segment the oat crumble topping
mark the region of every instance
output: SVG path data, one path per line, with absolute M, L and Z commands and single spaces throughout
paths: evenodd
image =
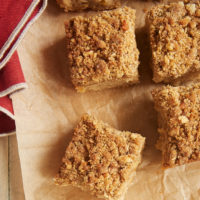
M 200 67 L 200 1 L 191 0 L 193 1 L 178 2 L 162 5 L 158 5 L 154 7 L 148 12 L 147 17 L 147 22 L 149 26 L 150 37 L 150 41 L 152 53 L 152 57 L 153 79 L 156 83 L 160 82 L 164 82 L 169 83 L 178 78 L 190 73 L 194 72 L 199 71 Z
M 63 7 L 66 12 L 71 11 L 81 11 L 86 9 L 99 10 L 103 10 L 116 8 L 120 6 L 121 4 L 121 0 L 57 0 L 57 2 L 60 6 L 62 9 Z
M 200 84 L 193 84 L 195 85 L 177 87 L 167 86 L 152 91 L 153 96 L 155 104 L 155 108 L 158 113 L 158 131 L 160 135 L 159 139 L 157 143 L 157 148 L 162 151 L 163 159 L 163 167 L 172 167 L 176 165 L 181 165 L 190 162 L 200 160 Z
M 138 62 L 139 52 L 136 45 L 135 36 L 135 10 L 127 7 L 114 10 L 99 12 L 99 14 L 85 18 L 81 16 L 76 17 L 70 20 L 65 23 L 67 43 L 68 58 L 70 62 L 71 74 L 71 78 L 74 85 L 79 92 L 84 92 L 89 86 L 97 84 L 100 87 L 96 89 L 101 89 L 101 85 L 108 83 L 112 83 L 107 87 L 115 87 L 115 83 L 119 86 L 128 83 L 134 83 L 138 82 L 138 70 L 139 60 Z
M 59 173 L 55 180 L 56 184 L 61 185 L 72 185 L 80 188 L 86 191 L 90 191 L 91 194 L 111 200 L 117 200 L 123 195 L 126 189 L 124 187 L 130 180 L 131 175 L 134 173 L 141 160 L 141 154 L 144 144 L 145 138 L 138 134 L 125 131 L 119 131 L 102 122 L 97 120 L 93 117 L 88 115 L 84 115 L 81 121 L 75 129 L 73 138 L 66 150 Z

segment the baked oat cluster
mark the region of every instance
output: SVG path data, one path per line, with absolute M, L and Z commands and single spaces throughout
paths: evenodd
M 200 160 L 200 83 L 188 86 L 183 86 L 177 87 L 167 86 L 157 89 L 152 92 L 155 104 L 155 108 L 158 113 L 158 131 L 160 135 L 159 139 L 157 143 L 157 148 L 162 151 L 163 159 L 163 167 L 172 167 L 178 165 L 180 165 L 194 161 Z
M 67 43 L 68 58 L 70 63 L 71 75 L 72 82 L 78 92 L 84 92 L 87 90 L 98 90 L 136 83 L 138 82 L 138 70 L 139 60 L 138 62 L 139 52 L 136 45 L 135 36 L 135 10 L 127 7 L 126 7 L 108 11 L 104 11 L 94 16 L 86 17 L 78 16 L 66 22 L 65 24 Z
M 153 79 L 156 83 L 161 82 L 171 83 L 176 80 L 183 81 L 191 75 L 193 75 L 200 70 L 200 1 L 194 0 L 190 1 L 180 2 L 161 5 L 157 5 L 150 10 L 147 15 L 147 20 L 149 28 L 150 36 L 150 41 L 152 53 L 152 57 Z
M 145 138 L 138 134 L 125 131 L 119 131 L 102 122 L 97 120 L 93 117 L 88 115 L 84 115 L 81 121 L 75 129 L 74 131 L 74 135 L 69 145 L 66 150 L 65 155 L 62 161 L 63 162 L 59 172 L 55 180 L 56 184 L 61 185 L 72 185 L 80 188 L 83 190 L 88 191 L 92 194 L 105 199 L 113 200 L 122 199 L 135 173 L 137 167 L 141 160 L 141 153 L 144 146 Z
M 57 0 L 57 2 L 60 6 L 62 9 L 63 7 L 66 12 L 73 11 L 81 11 L 86 9 L 99 10 L 103 10 L 116 8 L 120 6 L 121 4 L 121 0 Z

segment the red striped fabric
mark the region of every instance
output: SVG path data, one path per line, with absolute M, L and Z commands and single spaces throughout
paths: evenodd
M 13 110 L 12 101 L 9 97 L 10 94 L 20 89 L 22 89 L 26 87 L 24 76 L 21 67 L 17 52 L 15 51 L 16 47 L 29 27 L 32 23 L 41 13 L 46 5 L 47 0 L 1 0 L 0 7 L 0 28 L 1 32 L 0 37 L 0 136 L 15 131 L 14 111 Z

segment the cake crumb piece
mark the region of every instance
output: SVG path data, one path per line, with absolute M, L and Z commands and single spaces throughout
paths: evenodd
M 158 5 L 152 8 L 148 13 L 146 19 L 149 27 L 150 43 L 152 54 L 152 58 L 153 80 L 157 83 L 161 82 L 170 83 L 180 83 L 188 81 L 195 79 L 199 80 L 199 76 L 195 76 L 195 74 L 200 72 L 200 6 L 200 1 L 193 0 L 189 1 L 185 1 L 183 2 L 176 2 L 165 4 Z
M 65 24 L 67 43 L 68 58 L 70 66 L 71 78 L 73 84 L 78 92 L 84 92 L 88 90 L 99 90 L 138 83 L 139 79 L 138 71 L 139 59 L 139 52 L 136 45 L 135 34 L 135 10 L 127 7 L 121 8 L 109 11 L 104 11 L 100 12 L 96 15 L 88 17 L 83 17 L 79 16 L 68 20 Z
M 58 5 L 62 8 L 64 8 L 65 12 L 74 11 L 80 11 L 88 9 L 97 10 L 104 10 L 116 8 L 120 6 L 121 4 L 121 0 L 57 0 Z
M 159 138 L 156 147 L 163 152 L 162 153 L 163 160 L 162 162 L 164 167 L 173 167 L 177 165 L 182 165 L 194 161 L 200 160 L 200 109 L 200 83 L 187 86 L 178 86 L 180 87 L 166 86 L 153 90 L 152 93 L 155 105 L 155 108 L 158 113 L 158 128 Z
M 102 122 L 91 116 L 86 114 L 74 130 L 74 135 L 66 150 L 65 155 L 62 160 L 62 164 L 58 174 L 55 179 L 55 183 L 62 186 L 71 185 L 79 188 L 85 191 L 89 191 L 92 195 L 109 200 L 118 200 L 124 196 L 131 181 L 135 173 L 137 167 L 141 161 L 141 154 L 144 146 L 145 138 L 138 134 L 125 131 L 119 131 Z

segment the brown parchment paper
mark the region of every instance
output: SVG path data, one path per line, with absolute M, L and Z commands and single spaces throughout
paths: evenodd
M 138 169 L 132 185 L 129 189 L 125 199 L 130 200 L 196 200 L 200 199 L 200 162 L 197 162 L 163 171 L 161 168 L 161 153 L 155 149 L 154 145 L 157 138 L 156 124 L 156 114 L 153 108 L 153 103 L 150 93 L 151 89 L 158 86 L 151 82 L 152 75 L 149 65 L 149 50 L 146 33 L 144 27 L 144 11 L 154 4 L 150 2 L 141 1 L 129 3 L 129 5 L 137 9 L 137 43 L 141 53 L 140 77 L 141 83 L 132 87 L 112 89 L 101 92 L 91 92 L 83 94 L 76 93 L 69 80 L 69 74 L 65 57 L 65 35 L 63 22 L 68 18 L 77 14 L 65 14 L 56 4 L 54 0 L 51 0 L 46 10 L 39 20 L 34 24 L 18 48 L 20 59 L 29 88 L 12 96 L 16 118 L 18 145 L 22 171 L 23 182 L 26 200 L 95 200 L 95 198 L 90 196 L 86 193 L 72 187 L 63 187 L 55 186 L 52 179 L 59 169 L 60 163 L 66 147 L 72 136 L 72 131 L 82 114 L 87 112 L 94 115 L 98 118 L 121 130 L 127 130 L 140 133 L 147 138 L 142 162 Z

